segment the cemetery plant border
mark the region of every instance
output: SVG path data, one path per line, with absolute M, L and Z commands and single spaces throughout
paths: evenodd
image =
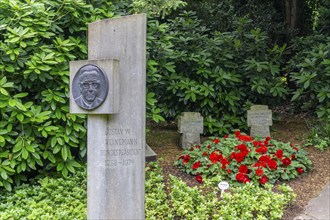
M 235 134 L 227 135 L 222 138 L 215 138 L 208 140 L 201 145 L 197 145 L 183 152 L 183 153 L 174 164 L 189 174 L 195 175 L 198 182 L 202 183 L 204 178 L 218 175 L 236 185 L 243 184 L 250 182 L 262 185 L 269 183 L 274 184 L 277 180 L 282 181 L 293 179 L 310 170 L 312 164 L 305 151 L 298 146 L 294 146 L 288 143 L 279 142 L 268 137 L 264 139 L 253 138 L 236 130 Z
M 280 219 L 283 214 L 284 208 L 295 199 L 295 195 L 290 187 L 283 185 L 278 185 L 275 194 L 273 185 L 267 184 L 263 188 L 256 185 L 248 184 L 241 187 L 231 187 L 230 192 L 224 194 L 221 200 L 219 198 L 219 191 L 217 188 L 217 183 L 222 180 L 218 176 L 205 181 L 204 185 L 200 187 L 189 187 L 180 179 L 174 176 L 170 176 L 169 181 L 169 194 L 167 198 L 166 189 L 161 167 L 158 163 L 150 163 L 146 168 L 146 219 L 150 220 L 179 218 L 192 219 L 196 217 L 199 219 L 254 219 L 258 218 L 263 219 Z M 81 171 L 78 171 L 75 176 L 61 177 L 46 177 L 34 183 L 24 184 L 14 189 L 14 192 L 4 192 L 0 194 L 0 219 L 19 219 L 28 218 L 32 220 L 43 219 L 51 219 L 58 220 L 66 218 L 73 219 L 86 219 L 86 183 L 86 168 Z

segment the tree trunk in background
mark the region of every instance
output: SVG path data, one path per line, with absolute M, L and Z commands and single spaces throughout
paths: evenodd
M 286 40 L 288 43 L 293 36 L 294 36 L 297 29 L 298 23 L 297 25 L 298 17 L 298 11 L 299 9 L 297 0 L 285 0 L 285 10 L 286 34 Z

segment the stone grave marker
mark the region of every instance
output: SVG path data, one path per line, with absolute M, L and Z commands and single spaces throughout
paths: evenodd
M 180 146 L 185 149 L 197 144 L 200 144 L 200 134 L 203 133 L 203 117 L 199 114 L 201 113 L 193 112 L 183 112 L 181 116 L 179 116 L 178 121 L 178 130 L 180 134 L 181 132 L 180 142 Z
M 272 126 L 272 111 L 268 109 L 268 105 L 253 105 L 255 106 L 251 106 L 251 108 L 247 113 L 247 123 L 250 128 L 250 136 L 255 137 L 265 137 L 270 136 L 270 131 L 269 126 Z
M 157 161 L 157 155 L 148 144 L 146 144 L 145 149 L 145 158 L 146 162 L 152 162 Z
M 133 15 L 118 18 L 103 20 L 89 24 L 88 35 L 88 61 L 70 61 L 70 113 L 88 114 L 87 139 L 87 219 L 145 219 L 144 201 L 145 187 L 145 150 L 146 146 L 145 137 L 146 55 L 146 15 Z

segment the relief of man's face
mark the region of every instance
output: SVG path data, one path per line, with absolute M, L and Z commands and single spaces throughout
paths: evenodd
M 98 74 L 96 70 L 89 70 L 85 72 L 84 72 L 80 80 L 80 91 L 85 102 L 89 103 L 93 103 L 93 102 L 99 94 L 100 88 L 100 83 L 98 78 Z

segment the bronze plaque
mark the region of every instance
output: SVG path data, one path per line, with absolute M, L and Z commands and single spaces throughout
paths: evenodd
M 77 72 L 74 77 L 72 84 L 72 93 L 75 103 L 80 107 L 86 110 L 91 110 L 95 109 L 101 105 L 105 100 L 108 94 L 109 84 L 108 80 L 106 75 L 101 68 L 96 65 L 92 64 L 88 64 L 81 67 Z

